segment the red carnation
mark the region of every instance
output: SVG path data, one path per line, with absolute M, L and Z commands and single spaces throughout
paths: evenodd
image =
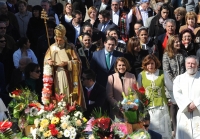
M 54 137 L 55 136 L 58 134 L 58 129 L 57 131 L 54 127 L 54 129 L 51 129 L 51 133 Z
M 138 91 L 142 94 L 145 94 L 145 88 L 144 87 L 141 87 L 141 89 L 140 87 Z
M 22 90 L 16 90 L 11 93 L 14 95 L 15 95 L 19 96 L 22 92 Z
M 134 90 L 138 90 L 137 84 L 133 84 L 133 88 Z
M 56 125 L 55 127 L 55 124 L 50 124 L 48 127 L 50 130 L 55 129 Z

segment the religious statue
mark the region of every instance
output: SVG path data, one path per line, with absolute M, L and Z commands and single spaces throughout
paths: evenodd
M 66 31 L 65 27 L 62 24 L 58 24 L 60 25 L 57 25 L 54 31 L 55 35 L 55 43 L 50 46 L 46 53 L 44 60 L 44 64 L 49 65 L 52 67 L 53 80 L 54 88 L 53 92 L 58 94 L 62 94 L 65 95 L 65 99 L 67 103 L 71 103 L 75 101 L 83 108 L 86 108 L 85 103 L 85 101 L 80 78 L 81 72 L 81 62 L 74 48 L 73 44 L 68 44 L 66 36 L 65 38 Z

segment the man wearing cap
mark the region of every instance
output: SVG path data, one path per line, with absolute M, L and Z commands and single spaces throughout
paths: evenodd
M 80 78 L 81 70 L 81 62 L 75 50 L 73 45 L 68 43 L 66 36 L 65 38 L 66 31 L 65 27 L 61 24 L 60 24 L 56 26 L 54 31 L 55 35 L 55 43 L 51 45 L 49 49 L 48 49 L 44 59 L 44 63 L 49 65 L 53 67 L 54 77 L 54 89 L 55 93 L 60 94 L 64 94 L 65 96 L 64 98 L 68 104 L 72 99 L 73 103 L 74 101 L 84 109 L 86 108 L 84 98 L 83 91 Z M 59 62 L 58 58 L 59 59 L 61 60 Z
M 145 25 L 146 19 L 154 15 L 154 14 L 153 10 L 149 7 L 149 0 L 141 0 L 140 3 L 140 5 L 136 7 L 133 7 L 130 11 L 128 15 L 129 22 L 132 22 L 132 18 L 133 14 L 136 16 L 138 21 L 143 21 L 143 25 Z

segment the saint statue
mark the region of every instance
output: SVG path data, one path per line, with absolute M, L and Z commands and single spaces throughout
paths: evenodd
M 49 65 L 52 67 L 53 73 L 54 92 L 58 94 L 64 94 L 65 96 L 64 100 L 65 99 L 67 103 L 71 103 L 75 101 L 83 108 L 86 108 L 85 103 L 85 101 L 80 78 L 81 74 L 81 61 L 76 52 L 74 48 L 74 45 L 67 42 L 67 38 L 65 37 L 66 31 L 65 27 L 61 24 L 60 24 L 58 25 L 57 25 L 54 31 L 55 35 L 55 43 L 51 45 L 49 49 L 47 51 L 44 59 L 44 63 Z

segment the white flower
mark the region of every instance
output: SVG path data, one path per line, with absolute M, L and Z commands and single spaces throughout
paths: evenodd
M 62 106 L 65 107 L 66 106 L 66 102 L 63 102 Z
M 69 129 L 71 133 L 76 131 L 74 127 L 72 127 Z
M 89 135 L 88 139 L 95 139 L 93 134 L 92 134 L 90 135 Z
M 30 109 L 30 116 L 36 116 L 38 112 L 38 109 L 34 107 L 33 107 L 31 108 Z
M 36 127 L 38 127 L 40 122 L 40 121 L 37 117 L 34 121 L 35 128 Z
M 44 113 L 45 112 L 44 109 L 40 109 L 40 111 L 36 114 L 39 115 L 40 115 Z
M 72 135 L 76 136 L 78 134 L 75 132 L 71 132 L 71 136 Z
M 74 116 L 77 117 L 81 118 L 82 120 L 82 113 L 78 111 L 76 112 L 75 112 Z
M 71 134 L 70 139 L 75 139 L 76 136 L 72 135 Z
M 58 106 L 61 106 L 63 104 L 60 102 L 58 102 Z
M 61 124 L 61 128 L 64 129 L 66 129 L 68 127 L 68 123 L 64 122 Z
M 70 131 L 66 129 L 64 132 L 64 136 L 66 137 L 69 137 L 70 135 Z

